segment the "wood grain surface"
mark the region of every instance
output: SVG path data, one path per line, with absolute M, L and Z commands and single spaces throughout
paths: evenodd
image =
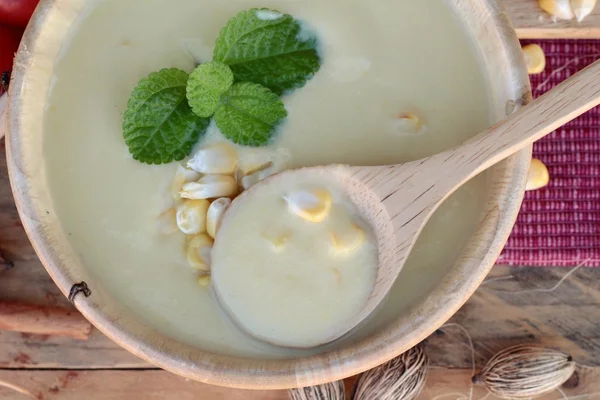
M 79 312 L 69 309 L 36 304 L 33 305 L 22 302 L 4 302 L 0 300 L 0 330 L 52 336 L 60 336 L 69 337 L 80 340 L 87 340 L 92 328 L 91 323 L 84 318 Z
M 170 399 L 185 400 L 289 400 L 287 391 L 250 391 L 229 389 L 193 382 L 163 371 L 150 371 L 146 370 L 132 371 L 20 371 L 4 371 L 0 378 L 0 398 L 6 400 L 25 400 L 29 399 L 46 400 L 117 400 L 133 399 L 156 400 Z M 471 384 L 471 369 L 445 369 L 433 368 L 429 374 L 426 388 L 417 399 L 422 400 L 468 400 L 470 395 L 473 400 L 495 400 L 499 398 L 489 394 L 484 387 Z M 575 375 L 562 389 L 566 395 L 583 399 L 594 399 L 600 397 L 600 370 L 592 368 L 579 368 Z M 555 392 L 539 398 L 543 400 L 559 400 L 563 398 L 561 393 Z M 350 395 L 353 380 L 349 380 L 347 387 Z
M 581 22 L 575 20 L 569 21 L 554 21 L 552 17 L 540 8 L 537 0 L 502 0 L 503 3 L 515 27 L 520 38 L 534 39 L 565 38 L 596 39 L 600 38 L 600 8 L 598 5 L 593 13 Z

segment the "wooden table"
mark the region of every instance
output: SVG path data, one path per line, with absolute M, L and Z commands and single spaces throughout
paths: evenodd
M 486 282 L 452 320 L 466 329 L 473 338 L 476 365 L 480 367 L 496 352 L 512 344 L 535 343 L 559 348 L 571 354 L 581 366 L 576 375 L 563 390 L 570 396 L 592 394 L 590 398 L 600 397 L 600 269 L 580 269 L 554 291 L 526 291 L 537 288 L 551 288 L 570 270 L 562 268 L 520 268 L 496 267 Z M 226 389 L 193 382 L 157 369 L 123 350 L 94 329 L 88 341 L 0 331 L 0 399 L 77 400 L 168 399 L 189 400 L 244 399 L 287 400 L 286 391 L 256 392 Z M 0 249 L 16 265 L 13 269 L 0 272 L 0 299 L 5 300 L 24 301 L 34 304 L 47 304 L 72 308 L 50 279 L 38 260 L 23 230 L 10 193 L 2 141 L 0 149 Z M 440 330 L 426 341 L 432 367 L 422 399 L 467 399 L 471 384 L 471 354 L 465 335 L 454 325 Z M 574 22 L 554 22 L 538 8 L 536 0 L 504 0 L 521 38 L 557 37 L 600 38 L 600 8 L 581 24 Z M 475 387 L 472 399 L 482 399 L 486 393 L 483 388 Z M 561 395 L 557 393 L 545 397 L 549 399 L 560 399 Z M 513 277 L 509 279 L 493 280 L 499 277 Z

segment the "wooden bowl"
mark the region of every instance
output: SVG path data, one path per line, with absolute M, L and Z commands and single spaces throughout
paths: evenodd
M 525 150 L 497 166 L 489 173 L 490 181 L 484 217 L 455 264 L 448 266 L 434 266 L 427 270 L 427 282 L 420 287 L 419 293 L 406 294 L 410 300 L 389 323 L 374 328 L 366 335 L 335 349 L 325 349 L 318 355 L 281 360 L 244 359 L 213 354 L 171 339 L 141 323 L 94 280 L 69 243 L 59 224 L 44 176 L 45 172 L 43 149 L 43 121 L 46 94 L 51 86 L 53 65 L 76 17 L 91 0 L 43 0 L 26 32 L 17 56 L 9 97 L 7 151 L 11 184 L 22 222 L 37 253 L 51 276 L 64 294 L 68 295 L 75 283 L 86 282 L 91 290 L 90 298 L 80 294 L 73 299 L 76 306 L 98 329 L 132 353 L 160 367 L 188 378 L 216 385 L 256 389 L 275 389 L 314 385 L 348 377 L 372 368 L 400 354 L 429 336 L 456 312 L 473 293 L 492 267 L 508 237 L 517 215 L 523 196 L 532 149 Z M 531 99 L 529 80 L 517 36 L 505 12 L 497 0 L 448 0 L 465 24 L 477 47 L 488 75 L 491 88 L 493 116 L 497 121 Z M 417 270 L 405 269 L 400 277 L 410 283 L 423 281 Z

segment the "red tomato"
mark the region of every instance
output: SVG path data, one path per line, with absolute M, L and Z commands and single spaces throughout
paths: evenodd
M 11 70 L 12 68 L 14 55 L 17 50 L 23 33 L 22 29 L 15 28 L 7 26 L 0 25 L 0 73 Z
M 0 24 L 4 24 L 22 28 L 26 27 L 32 14 L 40 0 L 0 0 Z

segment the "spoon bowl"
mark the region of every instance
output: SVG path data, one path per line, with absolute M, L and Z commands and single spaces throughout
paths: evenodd
M 218 237 L 227 230 L 228 222 L 236 208 L 242 207 L 254 196 L 260 196 L 265 187 L 289 179 L 327 178 L 336 182 L 357 208 L 360 214 L 371 226 L 377 240 L 378 252 L 378 268 L 375 282 L 370 295 L 363 308 L 333 334 L 321 343 L 304 343 L 296 347 L 313 347 L 331 342 L 341 337 L 362 323 L 388 295 L 419 235 L 434 212 L 448 197 L 470 179 L 546 135 L 592 108 L 600 104 L 600 60 L 596 62 L 499 123 L 459 146 L 427 158 L 403 164 L 385 166 L 361 167 L 335 165 L 288 170 L 273 176 L 255 185 L 236 199 L 225 217 Z M 218 263 L 213 266 L 213 286 L 217 297 L 225 310 L 243 328 L 220 294 L 222 290 Z M 278 345 L 287 344 L 269 339 L 271 343 Z

